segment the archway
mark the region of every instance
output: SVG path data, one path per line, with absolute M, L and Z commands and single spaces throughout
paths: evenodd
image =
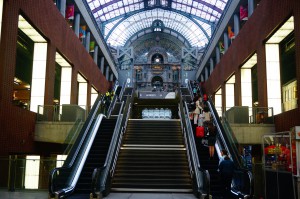
M 154 86 L 156 86 L 156 88 L 159 88 L 163 86 L 163 81 L 162 77 L 158 76 L 154 76 L 151 81 L 151 85 Z

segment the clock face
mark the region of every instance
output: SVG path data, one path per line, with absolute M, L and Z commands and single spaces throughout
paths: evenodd
M 160 60 L 159 58 L 156 58 L 155 61 L 156 62 L 158 63 Z

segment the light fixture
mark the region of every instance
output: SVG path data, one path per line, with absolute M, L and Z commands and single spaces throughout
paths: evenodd
M 294 30 L 294 17 L 292 16 L 278 29 L 266 43 L 277 43 L 275 44 L 279 43 L 288 35 Z
M 22 30 L 25 34 L 35 42 L 43 43 L 47 42 L 46 41 L 43 36 L 38 33 L 27 21 L 23 16 L 19 15 L 19 17 L 18 28 Z

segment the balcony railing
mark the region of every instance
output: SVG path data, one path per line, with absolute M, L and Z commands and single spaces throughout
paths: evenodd
M 235 106 L 230 108 L 225 111 L 225 115 L 226 119 L 229 123 L 248 124 L 274 124 L 274 119 L 273 108 L 271 107 L 257 107 L 239 106 Z
M 67 104 L 65 105 L 39 105 L 38 108 L 37 117 L 37 121 L 61 122 L 74 122 L 80 119 L 81 121 L 85 121 L 89 112 L 90 107 L 84 106 L 68 104 Z

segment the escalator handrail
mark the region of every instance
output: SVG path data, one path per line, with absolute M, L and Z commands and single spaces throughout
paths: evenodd
M 189 113 L 187 104 L 188 103 L 184 102 L 184 107 L 182 100 L 180 100 L 179 109 L 179 115 L 181 118 L 181 122 L 183 126 L 183 130 L 185 134 L 185 137 L 187 134 L 188 143 L 186 143 L 188 152 L 188 154 L 191 153 L 192 158 L 193 159 L 188 161 L 192 161 L 192 163 L 190 162 L 189 165 L 193 165 L 193 168 L 189 168 L 194 171 L 196 179 L 197 187 L 197 192 L 206 191 L 206 194 L 210 195 L 210 180 L 209 173 L 208 171 L 201 168 L 196 147 L 192 129 L 191 124 L 189 120 L 188 113 Z M 202 174 L 202 183 L 201 182 L 201 177 L 199 172 L 203 173 Z M 180 96 L 182 97 L 181 93 L 180 91 Z M 206 179 L 204 181 L 203 177 L 204 178 Z M 201 185 L 201 183 L 202 184 L 202 188 Z
M 70 168 L 74 169 L 69 179 L 69 183 L 66 186 L 66 187 L 59 190 L 55 191 L 51 185 L 51 195 L 55 195 L 59 198 L 61 198 L 65 196 L 65 195 L 69 195 L 74 189 L 75 187 L 81 172 L 84 165 L 89 152 L 92 145 L 95 137 L 97 133 L 102 120 L 104 116 L 103 114 L 99 114 L 90 132 L 90 134 L 85 142 L 85 145 L 81 147 L 82 154 L 78 158 L 81 160 L 76 163 L 78 164 L 74 164 L 70 167 L 62 167 L 56 168 L 52 170 L 50 175 L 51 175 L 52 184 L 53 186 L 53 183 L 54 175 L 58 172 L 65 170 L 70 170 Z
M 82 144 L 97 114 L 98 110 L 100 106 L 103 101 L 104 97 L 103 96 L 99 96 L 97 100 L 96 100 L 88 117 L 80 133 L 82 135 L 80 140 L 78 138 L 74 144 L 76 148 L 72 147 L 72 148 L 69 155 L 64 164 L 64 167 L 71 167 L 73 164 L 76 158 Z M 71 161 L 67 161 L 69 160 L 69 156 L 71 156 Z M 80 134 L 79 137 L 80 139 Z
M 121 101 L 123 96 L 124 91 L 126 87 L 126 81 L 124 81 L 121 91 L 119 95 L 119 101 Z
M 225 131 L 218 116 L 218 114 L 212 103 L 212 101 L 209 96 L 207 103 L 210 109 L 211 114 L 214 120 L 216 126 L 218 130 L 218 135 L 221 139 L 223 146 L 224 147 L 225 147 L 228 152 L 230 156 L 233 160 L 235 164 L 236 168 L 242 168 L 240 158 L 239 158 L 237 150 L 230 144 L 228 145 L 229 141 L 226 135 L 227 135 Z
M 191 153 L 192 153 L 195 170 L 198 170 L 202 172 L 205 178 L 205 180 L 202 179 L 202 181 L 206 182 L 205 184 L 203 183 L 203 188 L 209 196 L 210 194 L 210 182 L 209 171 L 202 168 L 199 161 L 198 154 L 196 147 L 195 141 L 194 139 L 193 132 L 190 121 L 188 120 L 190 120 L 188 116 L 188 108 L 186 101 L 184 107 L 185 111 L 187 114 L 184 114 L 185 119 L 185 123 L 187 124 L 189 140 L 189 145 L 191 148 Z M 198 171 L 197 173 L 195 173 L 198 182 L 197 183 L 199 187 L 198 188 L 198 191 L 200 191 L 200 186 L 199 186 L 200 182 L 200 177 Z
M 187 85 L 188 87 L 188 89 L 192 98 L 193 100 L 195 96 L 194 95 L 191 85 L 191 81 L 189 81 Z
M 78 156 L 80 150 L 91 127 L 95 117 L 101 104 L 103 101 L 103 96 L 99 95 L 95 102 L 89 115 L 78 136 L 78 137 L 75 142 L 71 149 L 69 154 L 63 166 L 61 167 L 55 168 L 50 172 L 49 177 L 49 192 L 50 196 L 55 194 L 54 185 L 54 177 L 55 175 L 58 171 L 69 170 L 73 167 L 75 161 Z
M 220 143 L 228 152 L 234 163 L 235 163 L 236 171 L 241 171 L 243 174 L 248 176 L 248 180 L 250 185 L 249 189 L 249 193 L 251 196 L 252 192 L 252 188 L 253 184 L 252 174 L 250 171 L 243 167 L 240 157 L 236 148 L 237 147 L 232 146 L 232 145 L 228 139 L 227 134 L 221 123 L 220 118 L 219 120 L 218 114 L 212 102 L 211 97 L 208 97 L 208 99 L 207 103 L 209 107 L 212 114 L 211 114 L 215 122 L 215 124 L 218 130 L 218 136 L 220 139 L 221 143 Z M 241 193 L 241 192 L 238 194 L 247 195 L 249 194 Z
M 126 129 L 127 123 L 129 116 L 130 112 L 131 100 L 128 100 L 132 97 L 131 96 L 127 96 L 126 103 L 124 107 L 124 101 L 122 101 L 122 103 L 121 107 L 119 111 L 119 115 L 111 143 L 110 144 L 109 150 L 107 154 L 105 162 L 102 168 L 98 168 L 94 169 L 92 184 L 92 195 L 95 196 L 97 195 L 96 191 L 102 192 L 105 190 L 107 182 L 108 174 L 113 172 L 115 162 L 118 155 L 119 147 L 122 136 Z M 124 113 L 126 113 L 126 117 L 124 119 Z M 96 186 L 99 185 L 99 187 Z M 93 179 L 96 178 L 98 179 Z
M 105 162 L 103 166 L 105 168 L 110 165 L 110 162 L 113 156 L 115 147 L 116 147 L 116 142 L 119 136 L 118 137 L 121 127 L 121 123 L 123 118 L 123 114 L 122 112 L 124 104 L 124 101 L 122 101 L 121 107 L 119 111 L 119 116 L 116 123 L 116 126 L 114 130 L 113 136 L 111 140 L 110 146 L 108 151 L 107 154 Z M 106 171 L 105 174 L 106 177 L 108 172 L 109 174 L 109 171 Z
M 116 102 L 117 102 L 118 96 L 116 95 L 114 95 L 111 103 L 110 104 L 110 105 L 107 112 L 107 118 L 110 118 L 112 111 L 113 110 L 114 110 Z
M 210 96 L 208 96 L 208 98 L 206 102 L 208 105 L 212 116 L 214 120 L 214 123 L 218 131 L 218 134 L 221 139 L 222 143 L 221 143 L 224 148 L 226 149 L 233 160 L 237 168 L 241 168 L 241 163 L 238 155 L 238 151 L 234 149 L 234 147 L 230 145 L 229 148 L 227 144 L 229 140 L 228 139 L 228 138 L 224 136 L 228 136 L 227 135 L 222 125 L 217 112 Z M 198 85 L 198 89 L 202 97 L 204 94 L 201 88 Z

